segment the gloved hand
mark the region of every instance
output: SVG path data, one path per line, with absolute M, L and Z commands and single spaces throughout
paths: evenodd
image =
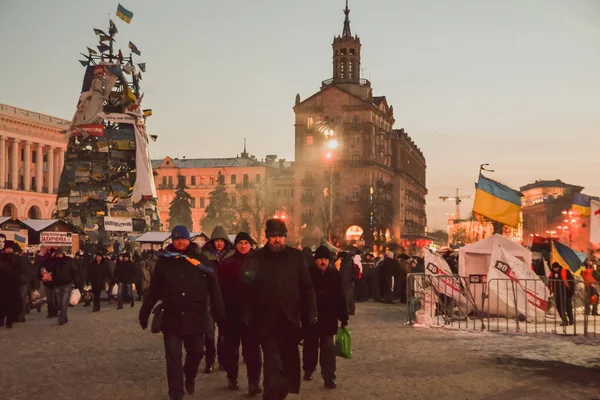
M 144 318 L 140 316 L 139 318 L 139 322 L 142 329 L 145 330 L 147 329 L 148 325 L 148 318 Z
M 346 328 L 348 324 L 348 320 L 344 320 L 342 321 L 341 322 L 341 327 L 342 329 Z

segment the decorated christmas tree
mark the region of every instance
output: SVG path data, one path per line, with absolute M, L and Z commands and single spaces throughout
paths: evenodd
M 100 239 L 105 240 L 115 234 L 121 235 L 125 232 L 141 232 L 160 229 L 159 211 L 157 206 L 156 191 L 148 148 L 149 138 L 146 132 L 146 118 L 153 114 L 151 110 L 143 110 L 140 82 L 146 69 L 145 63 L 134 63 L 133 53 L 141 57 L 141 51 L 129 41 L 129 56 L 125 57 L 121 50 L 115 50 L 115 38 L 118 31 L 114 21 L 110 20 L 108 32 L 94 29 L 99 42 L 96 50 L 89 47 L 81 63 L 85 68 L 82 89 L 70 129 L 67 133 L 68 144 L 57 195 L 57 216 L 67 220 L 87 231 L 93 241 Z M 128 23 L 132 20 L 133 14 L 120 6 L 116 15 Z

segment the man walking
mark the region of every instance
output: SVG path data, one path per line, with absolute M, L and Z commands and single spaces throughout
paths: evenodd
M 243 271 L 255 242 L 247 232 L 239 232 L 234 240 L 235 254 L 221 262 L 218 268 L 218 277 L 223 296 L 225 308 L 225 319 L 220 328 L 223 332 L 224 339 L 223 354 L 224 367 L 227 372 L 229 390 L 239 390 L 238 380 L 239 362 L 239 348 L 241 342 L 243 357 L 247 367 L 248 387 L 248 394 L 252 396 L 262 392 L 260 385 L 260 378 L 262 363 L 259 343 L 255 333 L 248 329 L 244 329 L 242 321 L 242 314 L 244 298 Z
M 220 322 L 223 315 L 223 301 L 220 289 L 215 276 L 211 269 L 201 264 L 199 260 L 198 246 L 190 241 L 190 233 L 185 226 L 177 226 L 173 228 L 171 237 L 173 241 L 160 256 L 157 262 L 148 293 L 140 310 L 139 319 L 142 329 L 147 329 L 149 317 L 156 303 L 162 299 L 163 311 L 162 328 L 167 368 L 169 395 L 171 400 L 183 400 L 184 390 L 191 395 L 195 390 L 195 380 L 200 362 L 204 353 L 204 336 L 209 328 L 209 304 L 215 320 Z M 186 350 L 185 364 L 182 366 L 182 344 Z
M 123 309 L 123 305 L 125 297 L 130 302 L 130 306 L 134 308 L 134 299 L 132 286 L 136 279 L 137 275 L 137 268 L 134 262 L 130 258 L 130 254 L 126 253 L 123 256 L 123 260 L 117 264 L 115 272 L 115 279 L 118 285 L 118 305 L 117 309 Z
M 330 389 L 336 389 L 336 355 L 334 341 L 338 326 L 338 319 L 341 323 L 344 328 L 348 322 L 348 310 L 345 295 L 342 286 L 340 272 L 335 268 L 330 266 L 330 260 L 331 254 L 326 246 L 320 246 L 315 253 L 315 260 L 308 269 L 314 286 L 319 317 L 317 324 L 310 325 L 305 329 L 303 352 L 303 360 L 304 380 L 311 382 L 318 360 L 325 386 Z
M 19 286 L 20 282 L 19 275 L 19 263 L 16 256 L 13 252 L 14 241 L 6 240 L 3 248 L 0 252 L 0 326 L 5 326 L 10 329 L 16 321 L 20 311 L 20 301 Z
M 70 295 L 74 285 L 82 290 L 77 268 L 72 258 L 65 255 L 63 250 L 59 248 L 55 253 L 55 261 L 48 270 L 52 275 L 52 282 L 54 286 L 55 300 L 58 307 L 58 321 L 59 325 L 65 325 L 68 321 L 68 312 Z
M 574 286 L 575 282 L 571 271 L 564 268 L 558 263 L 554 262 L 552 265 L 552 270 L 549 279 L 551 292 L 554 293 L 557 310 L 561 318 L 562 322 L 561 326 L 574 325 L 573 306 L 572 301 L 574 293 Z
M 97 253 L 94 259 L 90 264 L 87 270 L 88 279 L 92 288 L 93 304 L 93 312 L 98 312 L 100 309 L 100 301 L 101 293 L 105 288 L 106 283 L 109 278 L 109 267 L 107 262 L 104 258 L 102 253 Z
M 286 398 L 289 393 L 299 393 L 301 373 L 298 345 L 301 338 L 301 320 L 314 325 L 317 321 L 317 309 L 314 289 L 301 252 L 285 244 L 287 229 L 284 222 L 278 219 L 269 219 L 266 224 L 267 245 L 252 255 L 244 275 L 248 286 L 245 317 L 250 329 L 255 329 L 262 347 L 264 360 L 264 400 L 281 400 Z

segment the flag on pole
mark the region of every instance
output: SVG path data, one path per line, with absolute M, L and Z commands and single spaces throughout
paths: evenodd
M 125 22 L 129 24 L 131 21 L 133 17 L 133 13 L 128 10 L 124 8 L 119 2 L 117 10 L 116 15 L 120 18 Z
M 87 49 L 90 55 L 91 54 L 97 55 L 99 53 L 96 50 L 92 49 L 89 47 L 87 47 Z
M 106 35 L 103 31 L 103 30 L 95 28 L 94 27 L 94 31 L 96 35 L 103 35 L 107 36 Z
M 140 69 L 142 72 L 146 72 L 146 63 L 139 63 L 137 64 Z
M 17 234 L 14 234 L 14 242 L 16 242 L 21 248 L 25 248 L 26 244 L 26 238 Z
M 600 201 L 596 200 L 591 200 L 591 204 L 590 227 L 590 243 L 600 243 Z
M 480 174 L 478 182 L 476 184 L 476 191 L 473 209 L 473 212 L 494 221 L 500 222 L 506 225 L 516 228 L 519 224 L 521 212 L 521 193 L 502 184 L 486 177 Z
M 146 117 L 151 116 L 153 115 L 152 110 L 153 109 L 147 109 L 143 110 L 143 115 Z
M 568 269 L 575 275 L 580 275 L 583 269 L 583 265 L 581 260 L 575 251 L 568 246 L 557 241 L 553 240 L 552 243 L 552 249 L 550 255 L 550 263 L 551 265 L 555 262 L 559 263 L 562 267 Z
M 131 51 L 135 54 L 139 56 L 141 56 L 141 53 L 137 47 L 130 41 L 128 46 Z

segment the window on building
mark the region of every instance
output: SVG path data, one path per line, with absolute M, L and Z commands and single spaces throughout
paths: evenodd
M 168 177 L 164 176 L 162 178 L 162 184 L 165 188 L 167 185 L 167 178 Z
M 230 180 L 231 178 L 231 183 L 232 185 L 236 185 L 237 182 L 236 181 L 237 178 L 235 174 L 232 174 Z
M 170 176 L 168 178 L 168 186 L 171 190 L 173 187 L 173 178 L 174 177 Z
M 306 123 L 306 129 L 310 131 L 311 130 L 314 128 L 314 119 L 312 117 L 308 117 Z
M 352 128 L 356 130 L 358 130 L 360 127 L 360 117 L 358 116 L 353 116 L 352 124 Z
M 199 207 L 201 208 L 205 208 L 205 198 L 203 197 L 201 197 L 199 201 Z
M 201 186 L 206 185 L 206 177 L 204 176 L 200 176 L 200 184 Z
M 285 198 L 287 197 L 288 191 L 289 190 L 285 189 L 283 191 L 283 197 Z
M 294 189 L 291 189 L 290 192 L 290 198 L 293 198 L 294 196 Z
M 249 183 L 249 176 L 248 174 L 244 174 L 243 177 L 243 185 L 244 187 L 248 187 Z
M 342 50 L 341 48 L 341 55 L 346 55 L 347 53 L 347 49 L 343 48 Z
M 281 193 L 282 195 L 281 190 L 282 189 L 278 189 L 276 193 L 277 198 L 278 197 L 281 197 Z
M 359 162 L 360 160 L 360 155 L 352 155 L 352 161 L 355 162 Z
M 312 135 L 307 135 L 306 138 L 306 145 L 313 145 L 314 139 Z
M 32 153 L 32 163 L 37 163 L 37 152 L 35 149 Z
M 358 200 L 360 196 L 360 192 L 358 188 L 353 188 L 352 191 L 352 200 L 356 201 L 357 200 Z
M 257 184 L 261 183 L 261 174 L 256 174 L 256 182 Z
M 351 55 L 355 55 L 355 50 L 356 49 L 352 48 L 350 49 L 349 50 L 349 54 Z
M 187 177 L 185 176 L 180 176 L 181 182 L 185 187 L 187 179 Z
M 306 208 L 305 211 L 305 215 L 310 216 L 314 215 L 313 214 L 313 212 L 312 208 Z
M 214 185 L 216 184 L 216 180 L 215 176 L 211 175 L 210 178 L 210 185 Z
M 190 207 L 192 208 L 196 208 L 196 199 L 193 197 L 191 197 L 190 200 Z
M 196 186 L 197 182 L 196 181 L 196 176 L 192 176 L 191 179 L 191 184 L 192 186 Z
M 344 78 L 345 76 L 345 62 L 342 61 L 340 64 L 340 72 L 341 78 Z

